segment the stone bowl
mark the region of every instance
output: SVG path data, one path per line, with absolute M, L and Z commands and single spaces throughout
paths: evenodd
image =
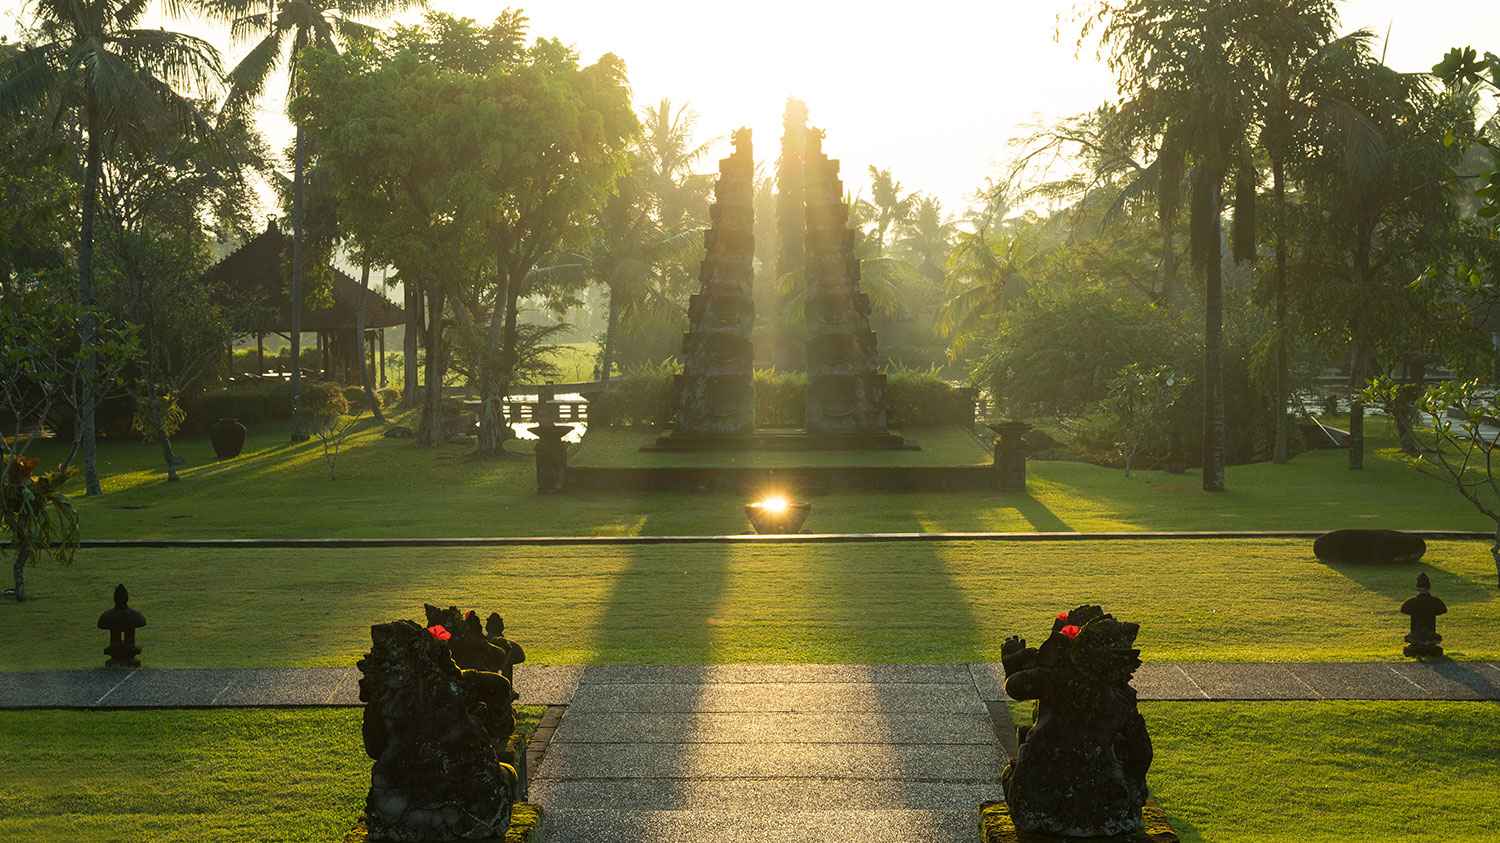
M 1357 565 L 1410 564 L 1418 562 L 1426 552 L 1426 542 L 1419 536 L 1394 530 L 1374 529 L 1343 529 L 1322 535 L 1314 542 L 1314 555 L 1324 563 Z
M 745 504 L 745 513 L 756 533 L 761 534 L 792 534 L 800 532 L 810 513 L 811 504 L 802 502 L 789 502 L 784 509 L 775 509 L 766 507 L 760 502 Z

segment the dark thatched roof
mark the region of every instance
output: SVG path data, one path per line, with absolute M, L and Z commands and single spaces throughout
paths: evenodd
M 261 306 L 266 316 L 257 327 L 263 332 L 285 332 L 290 329 L 289 278 L 291 239 L 272 218 L 265 231 L 245 243 L 214 265 L 205 273 L 204 280 L 220 289 L 222 299 L 228 304 Z M 352 329 L 355 323 L 355 308 L 362 291 L 360 283 L 333 265 L 322 268 L 309 268 L 309 276 L 323 270 L 331 280 L 332 306 L 304 305 L 301 321 L 303 331 L 339 332 Z M 405 324 L 404 310 L 388 300 L 373 284 L 364 297 L 366 328 L 382 328 Z M 309 287 L 318 283 L 309 278 Z

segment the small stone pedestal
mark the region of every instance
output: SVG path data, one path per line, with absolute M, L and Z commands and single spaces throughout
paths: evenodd
M 1117 843 L 1176 843 L 1180 839 L 1171 824 L 1164 810 L 1155 801 L 1148 801 L 1142 809 L 1143 827 L 1142 831 L 1132 834 L 1100 838 L 1078 838 L 1020 831 L 1016 828 L 1006 803 L 1002 801 L 981 804 L 980 815 L 980 843 L 1092 843 L 1110 841 Z
M 549 494 L 561 492 L 565 488 L 567 469 L 567 446 L 562 440 L 572 430 L 568 426 L 546 424 L 536 427 L 533 432 L 539 437 L 535 449 L 537 489 L 540 494 Z
M 987 425 L 997 436 L 994 445 L 993 467 L 995 478 L 995 489 L 1002 491 L 1024 491 L 1026 487 L 1026 453 L 1023 438 L 1025 433 L 1032 429 L 1027 423 L 1013 421 L 992 423 Z

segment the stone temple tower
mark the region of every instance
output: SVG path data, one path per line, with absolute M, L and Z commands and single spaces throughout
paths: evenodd
M 752 328 L 755 320 L 752 292 L 754 269 L 754 165 L 751 131 L 743 127 L 733 134 L 733 155 L 720 161 L 720 176 L 715 189 L 715 203 L 710 207 L 711 227 L 705 234 L 706 255 L 700 271 L 701 291 L 691 297 L 689 308 L 689 331 L 685 334 L 681 354 L 683 373 L 678 376 L 675 393 L 677 428 L 671 439 L 710 438 L 753 434 L 755 417 Z
M 849 226 L 838 162 L 829 159 L 822 150 L 822 131 L 811 131 L 806 148 L 806 361 L 807 367 L 806 430 L 809 435 L 845 434 L 875 440 L 889 437 L 885 407 L 886 377 L 878 371 L 877 340 L 869 322 L 870 300 L 860 289 L 860 264 L 853 251 L 855 233 Z

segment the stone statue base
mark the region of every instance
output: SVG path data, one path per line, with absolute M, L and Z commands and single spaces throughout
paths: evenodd
M 504 837 L 473 841 L 452 841 L 452 843 L 542 843 L 542 809 L 537 804 L 517 802 L 513 805 L 509 827 Z M 362 816 L 355 825 L 343 838 L 342 843 L 376 843 L 369 838 L 364 818 Z M 448 841 L 436 841 L 433 843 L 448 843 Z
M 1154 800 L 1147 802 L 1142 811 L 1144 826 L 1143 830 L 1134 834 L 1085 838 L 1056 836 L 1051 834 L 1022 832 L 1016 828 L 1006 803 L 1002 801 L 984 803 L 980 809 L 980 843 L 1098 843 L 1103 840 L 1115 843 L 1177 843 L 1179 837 L 1172 827 L 1164 810 Z

